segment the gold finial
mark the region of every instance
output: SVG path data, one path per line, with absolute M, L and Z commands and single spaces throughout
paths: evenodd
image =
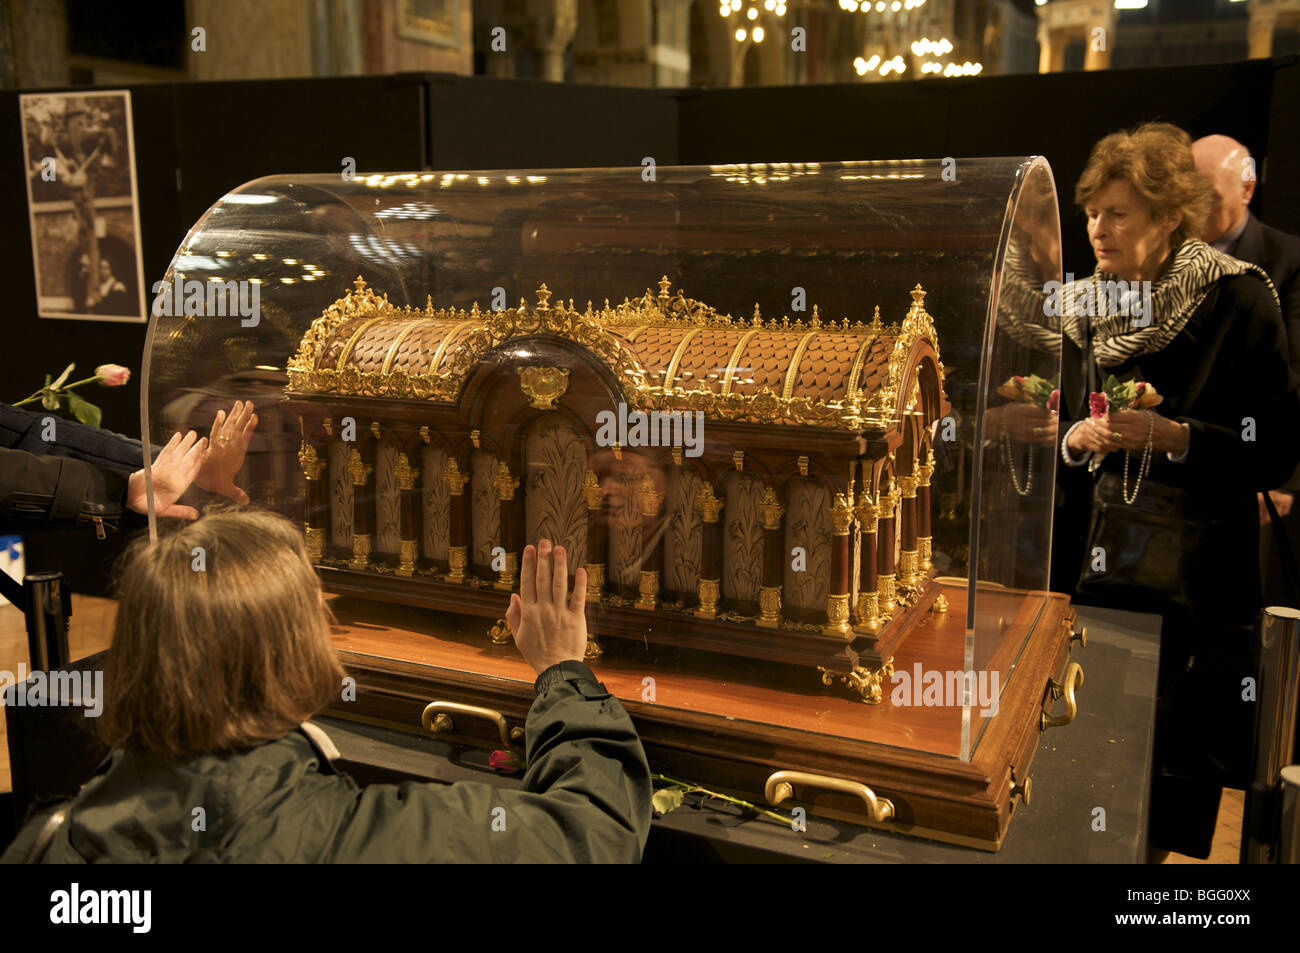
M 757 302 L 754 307 L 753 321 L 756 325 L 761 323 L 762 319 L 761 318 L 760 307 Z
M 850 529 L 853 515 L 852 503 L 844 493 L 836 493 L 828 514 L 832 525 L 832 534 L 838 536 L 847 535 Z
M 696 503 L 696 509 L 705 523 L 712 523 L 717 522 L 725 500 L 715 496 L 712 483 L 704 482 L 698 493 Z
M 366 282 L 359 274 L 353 283 L 356 293 L 360 294 L 366 288 Z
M 763 528 L 769 530 L 775 530 L 780 528 L 780 521 L 787 508 L 781 504 L 773 488 L 769 485 L 765 487 L 762 497 L 758 506 L 762 519 Z
M 420 475 L 420 468 L 411 466 L 410 462 L 406 454 L 399 452 L 394 470 L 399 489 L 404 490 L 413 490 Z
M 666 300 L 670 297 L 668 292 L 671 282 L 665 274 L 658 283 L 660 289 L 660 293 L 658 297 L 662 300 Z
M 656 489 L 654 478 L 647 474 L 642 480 L 636 492 L 641 514 L 644 518 L 650 518 L 657 514 L 664 495 Z
M 879 330 L 881 326 L 880 311 L 879 304 L 874 307 L 873 319 L 870 326 L 872 330 Z
M 426 295 L 426 310 L 431 311 L 433 310 L 431 294 Z
M 538 301 L 537 310 L 549 310 L 548 302 L 552 293 L 544 282 L 535 293 Z M 523 301 L 521 298 L 521 310 L 523 310 Z
M 505 502 L 514 500 L 514 492 L 519 486 L 520 480 L 511 476 L 510 468 L 505 461 L 500 461 L 498 467 L 497 474 L 493 481 L 500 501 Z
M 451 496 L 457 496 L 462 495 L 466 484 L 470 479 L 469 474 L 462 474 L 459 468 L 457 459 L 449 456 L 443 475 Z
M 597 510 L 602 507 L 604 494 L 598 477 L 595 471 L 588 469 L 585 474 L 582 489 L 588 510 Z
M 924 300 L 926 296 L 926 292 L 922 288 L 921 284 L 918 282 L 914 289 L 910 293 L 914 303 L 912 309 L 913 314 L 924 310 Z
M 821 324 L 820 318 L 817 312 L 816 306 L 814 306 L 814 310 L 810 320 L 810 327 L 814 329 L 820 328 Z

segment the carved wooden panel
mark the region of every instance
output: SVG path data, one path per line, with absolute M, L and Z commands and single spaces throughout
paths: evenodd
M 786 554 L 790 554 L 795 547 L 802 547 L 807 557 L 803 571 L 795 571 L 792 559 L 785 559 L 783 604 L 796 608 L 810 610 L 825 610 L 829 591 L 831 534 L 828 513 L 832 495 L 824 485 L 808 480 L 794 480 L 789 485 L 785 525 Z
M 382 441 L 375 449 L 375 525 L 374 550 L 378 553 L 395 555 L 399 552 L 400 532 L 400 498 L 396 475 L 397 447 L 389 441 Z
M 449 491 L 444 476 L 446 464 L 446 452 L 439 447 L 427 446 L 421 456 L 422 533 L 421 552 L 425 557 L 440 560 L 447 560 L 450 531 Z
M 723 598 L 756 603 L 761 580 L 763 558 L 763 530 L 758 506 L 762 496 L 763 486 L 761 481 L 747 473 L 735 473 L 724 483 L 726 496 L 723 533 L 723 568 L 721 584 Z
M 471 459 L 471 480 L 469 487 L 472 494 L 472 562 L 478 565 L 490 565 L 492 560 L 492 549 L 500 545 L 500 502 L 494 482 L 499 464 L 498 457 L 487 451 L 475 450 Z
M 541 414 L 530 427 L 525 444 L 525 509 L 526 543 L 535 543 L 543 537 L 567 549 L 570 571 L 586 562 L 588 516 L 582 486 L 588 463 L 588 453 L 584 442 L 571 426 L 557 413 Z
M 351 450 L 356 444 L 335 439 L 329 443 L 329 466 L 328 474 L 330 493 L 330 540 L 332 544 L 350 550 L 352 546 L 353 504 L 353 488 L 348 468 Z
M 636 494 L 640 484 L 640 471 L 631 460 L 631 455 L 624 452 L 625 465 L 611 473 L 606 482 L 607 492 L 607 511 L 609 515 L 609 576 L 615 583 L 634 587 L 638 586 L 642 546 L 642 533 L 640 509 Z
M 702 520 L 694 505 L 701 486 L 700 478 L 692 471 L 683 467 L 674 467 L 671 471 L 665 503 L 666 527 L 664 538 L 664 585 L 666 589 L 692 595 L 697 592 L 702 554 Z

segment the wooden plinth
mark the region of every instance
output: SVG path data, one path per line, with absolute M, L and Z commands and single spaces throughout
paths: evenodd
M 995 716 L 982 718 L 977 708 L 970 713 L 970 760 L 961 761 L 963 711 L 958 707 L 891 704 L 894 685 L 886 679 L 882 705 L 869 706 L 823 684 L 806 667 L 691 650 L 650 641 L 610 640 L 592 668 L 632 715 L 649 755 L 666 773 L 762 804 L 765 779 L 775 770 L 796 770 L 859 781 L 895 804 L 895 818 L 878 827 L 996 850 L 1011 820 L 1011 780 L 1025 781 L 1036 745 L 1049 677 L 1060 681 L 1067 662 L 1074 613 L 1063 595 L 1004 590 L 979 591 L 975 668 L 998 672 L 1002 690 Z M 357 701 L 342 703 L 330 713 L 421 733 L 420 714 L 430 700 L 452 701 L 500 710 L 512 726 L 523 723 L 533 699 L 533 673 L 512 645 L 492 645 L 482 619 L 337 597 L 330 602 L 339 621 L 333 639 L 358 687 Z M 960 670 L 964 668 L 966 591 L 960 587 L 935 585 L 948 599 L 948 612 L 920 614 L 894 653 L 895 672 Z M 869 824 L 859 798 L 796 786 L 794 802 L 814 813 Z M 496 727 L 488 721 L 456 717 L 453 737 L 470 745 L 501 747 Z M 654 678 L 651 701 L 645 678 Z M 1001 628 L 1001 638 L 983 635 Z M 782 633 L 793 642 L 803 634 Z

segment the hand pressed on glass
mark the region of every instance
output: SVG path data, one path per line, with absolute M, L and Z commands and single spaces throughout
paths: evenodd
M 506 619 L 521 653 L 538 674 L 560 661 L 583 660 L 587 642 L 587 630 L 584 612 L 586 595 L 587 575 L 583 567 L 576 568 L 572 597 L 568 593 L 567 555 L 563 547 L 552 547 L 549 540 L 541 539 L 536 547 L 529 545 L 524 548 L 520 579 L 520 593 L 512 595 Z
M 248 504 L 248 494 L 234 483 L 234 478 L 243 464 L 248 447 L 259 419 L 253 411 L 253 402 L 236 400 L 229 414 L 224 409 L 217 412 L 210 433 L 210 444 L 203 454 L 200 468 L 195 478 L 196 485 L 206 491 L 220 494 L 239 504 Z
M 195 431 L 191 431 L 183 437 L 178 431 L 157 455 L 151 467 L 156 516 L 162 517 L 177 517 L 197 520 L 199 513 L 192 507 L 175 503 L 192 482 L 199 470 L 207 444 L 206 438 L 199 438 Z M 146 472 L 142 469 L 132 474 L 128 481 L 127 506 L 138 513 L 147 513 Z

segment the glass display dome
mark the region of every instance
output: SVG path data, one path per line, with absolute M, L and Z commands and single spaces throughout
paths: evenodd
M 533 678 L 503 620 L 524 545 L 551 538 L 587 571 L 588 663 L 636 718 L 647 744 L 681 753 L 684 769 L 708 773 L 709 738 L 804 753 L 833 773 L 913 754 L 944 764 L 975 763 L 1035 639 L 1056 639 L 1061 615 L 1048 588 L 1061 330 L 1041 305 L 1045 286 L 1061 279 L 1059 222 L 1052 173 L 1043 158 L 972 159 L 492 172 L 274 176 L 250 182 L 219 200 L 188 233 L 156 296 L 144 361 L 142 433 L 155 448 L 186 429 L 207 433 L 216 412 L 250 400 L 260 420 L 235 481 L 252 499 L 300 524 L 337 616 L 336 646 L 368 689 L 351 715 L 413 727 L 411 699 L 438 697 L 502 714 L 481 730 L 470 712 L 437 724 L 513 743 L 505 725 L 526 712 Z M 899 781 L 892 810 L 929 830 L 920 795 L 912 808 Z M 195 489 L 186 500 L 200 507 L 217 496 Z

